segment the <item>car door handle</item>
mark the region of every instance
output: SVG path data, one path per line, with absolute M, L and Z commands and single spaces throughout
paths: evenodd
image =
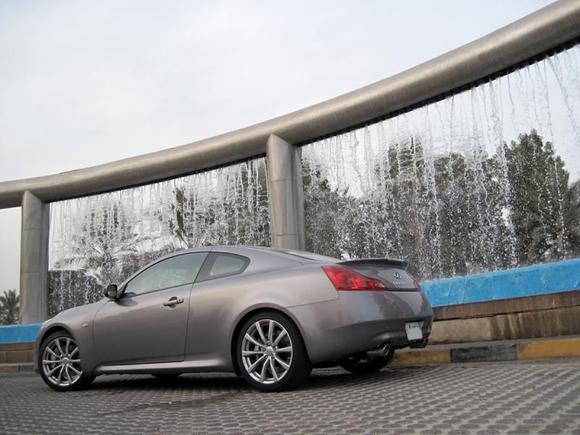
M 182 303 L 184 302 L 184 299 L 182 298 L 173 297 L 163 304 L 163 305 L 167 307 L 171 307 Z

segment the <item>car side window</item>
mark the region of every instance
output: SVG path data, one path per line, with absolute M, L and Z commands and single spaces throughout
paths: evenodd
M 230 276 L 240 274 L 246 269 L 250 262 L 250 260 L 246 257 L 234 254 L 222 253 L 212 253 L 202 272 L 200 274 L 199 281 L 203 281 Z
M 126 285 L 124 293 L 126 295 L 133 296 L 151 292 L 162 289 L 175 287 L 192 283 L 195 279 L 208 253 L 193 253 L 180 255 L 169 258 L 153 265 L 142 272 L 134 278 Z

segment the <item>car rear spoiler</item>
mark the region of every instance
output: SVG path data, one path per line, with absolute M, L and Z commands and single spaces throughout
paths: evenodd
M 364 265 L 370 265 L 381 266 L 394 267 L 402 269 L 406 269 L 408 263 L 404 260 L 384 258 L 370 258 L 368 259 L 362 259 L 342 261 L 336 264 L 351 265 L 351 266 Z

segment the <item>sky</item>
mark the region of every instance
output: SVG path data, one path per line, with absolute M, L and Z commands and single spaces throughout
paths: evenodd
M 546 0 L 478 0 L 334 1 L 145 1 L 39 1 L 1 0 L 0 5 L 0 181 L 51 174 L 94 165 L 175 146 L 240 128 L 317 103 L 392 75 L 473 40 L 551 3 Z M 0 210 L 0 291 L 19 287 L 20 208 Z

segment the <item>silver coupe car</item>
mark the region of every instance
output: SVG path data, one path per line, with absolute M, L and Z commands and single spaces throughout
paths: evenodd
M 37 369 L 45 382 L 54 390 L 65 391 L 86 387 L 97 375 L 125 373 L 151 374 L 158 377 L 173 377 L 186 372 L 219 371 L 235 372 L 258 390 L 271 391 L 291 388 L 306 379 L 313 367 L 341 366 L 351 372 L 362 373 L 380 370 L 391 360 L 397 348 L 425 346 L 431 330 L 433 309 L 417 283 L 406 270 L 406 263 L 398 260 L 378 259 L 343 261 L 306 252 L 256 247 L 205 247 L 175 253 L 154 261 L 119 285 L 109 285 L 105 291 L 105 298 L 95 303 L 66 310 L 42 324 L 35 348 Z

